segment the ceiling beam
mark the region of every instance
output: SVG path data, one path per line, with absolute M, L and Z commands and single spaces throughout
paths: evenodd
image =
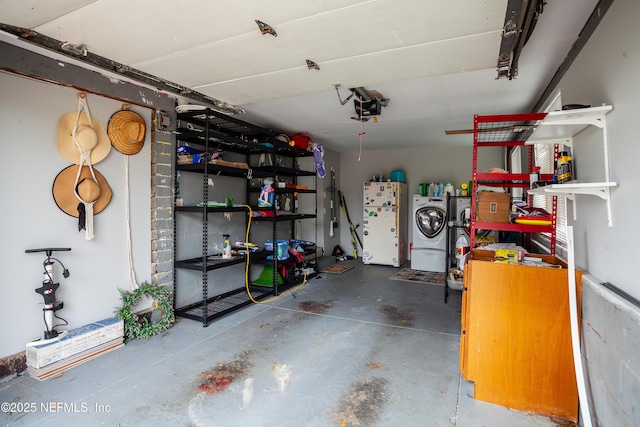
M 171 111 L 175 110 L 176 99 L 156 90 L 131 83 L 121 80 L 115 84 L 113 78 L 90 69 L 43 55 L 0 40 L 0 69 L 16 74 L 51 83 L 74 88 L 91 93 L 103 95 L 107 94 L 111 98 L 132 104 L 163 111 Z
M 0 30 L 17 37 L 20 40 L 48 50 L 60 55 L 103 69 L 115 75 L 120 75 L 177 96 L 198 102 L 215 110 L 228 114 L 235 114 L 244 113 L 243 109 L 195 91 L 189 88 L 152 75 L 87 51 L 84 46 L 74 46 L 28 29 L 0 23 Z

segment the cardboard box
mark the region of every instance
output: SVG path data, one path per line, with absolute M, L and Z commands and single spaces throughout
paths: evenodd
M 477 220 L 480 222 L 485 222 L 508 223 L 511 204 L 511 197 L 509 193 L 483 192 L 478 192 L 478 209 Z

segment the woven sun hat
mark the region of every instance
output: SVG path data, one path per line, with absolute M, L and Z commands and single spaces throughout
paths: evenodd
M 91 116 L 91 123 L 89 122 L 88 117 L 85 112 L 80 112 L 78 116 L 78 112 L 70 112 L 63 115 L 60 119 L 58 124 L 57 145 L 58 152 L 69 162 L 77 165 L 81 164 L 80 152 L 74 142 L 72 133 L 77 117 L 78 117 L 78 124 L 76 132 L 76 140 L 84 152 L 90 152 L 90 160 L 91 164 L 95 164 L 101 161 L 109 154 L 111 147 L 107 133 L 103 126 L 95 116 Z
M 96 202 L 93 205 L 93 213 L 94 215 L 102 211 L 109 203 L 112 196 L 112 192 L 104 176 L 93 167 L 93 171 L 95 175 L 96 181 L 94 180 L 89 166 L 82 166 L 76 189 L 79 197 L 86 203 Z M 55 202 L 60 209 L 69 215 L 75 217 L 79 217 L 78 207 L 79 201 L 74 192 L 74 186 L 79 166 L 71 165 L 60 172 L 56 177 L 54 181 L 52 191 Z
M 130 110 L 129 104 L 123 104 L 121 110 L 113 114 L 110 119 L 107 128 L 108 135 L 113 147 L 120 152 L 127 155 L 131 155 L 140 152 L 144 144 L 146 129 L 145 119 L 137 113 Z

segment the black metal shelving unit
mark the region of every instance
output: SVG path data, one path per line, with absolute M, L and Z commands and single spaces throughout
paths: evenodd
M 285 284 L 281 285 L 278 283 L 279 265 L 286 264 L 297 263 L 296 259 L 291 257 L 282 260 L 278 260 L 276 254 L 276 247 L 278 240 L 278 223 L 288 222 L 291 236 L 294 236 L 296 228 L 295 222 L 301 220 L 307 220 L 316 219 L 317 206 L 316 177 L 315 171 L 311 171 L 292 168 L 285 168 L 278 166 L 274 167 L 264 167 L 260 169 L 270 177 L 269 170 L 278 177 L 286 177 L 291 178 L 293 184 L 298 184 L 298 177 L 305 176 L 310 177 L 314 177 L 314 184 L 313 189 L 281 188 L 274 188 L 274 197 L 278 197 L 291 194 L 309 194 L 313 195 L 313 204 L 312 208 L 313 214 L 300 213 L 298 207 L 294 206 L 292 210 L 286 214 L 278 214 L 278 210 L 275 202 L 272 207 L 266 208 L 259 208 L 253 209 L 259 212 L 270 212 L 270 216 L 256 216 L 251 219 L 258 223 L 270 223 L 272 227 L 272 240 L 274 248 L 272 259 L 265 258 L 263 262 L 272 264 L 272 277 L 273 291 L 274 295 L 279 295 L 281 291 L 293 286 Z M 313 256 L 314 269 L 316 265 L 316 247 L 315 246 L 305 248 L 305 257 Z M 258 188 L 249 188 L 248 193 L 256 193 L 261 190 Z M 314 229 L 314 242 L 317 242 L 317 223 Z M 312 155 L 312 153 L 307 152 L 307 156 Z
M 457 231 L 466 228 L 464 225 L 460 223 L 460 218 L 457 218 L 458 209 L 457 208 L 458 200 L 463 199 L 470 199 L 470 196 L 453 196 L 447 195 L 447 229 L 446 252 L 445 280 L 444 291 L 444 302 L 447 303 L 450 288 L 448 282 L 449 274 L 457 261 L 456 254 L 456 249 Z
M 176 290 L 180 288 L 176 273 L 174 289 L 174 309 L 177 316 L 201 321 L 205 327 L 213 320 L 272 295 L 277 295 L 286 288 L 278 285 L 278 265 L 292 260 L 278 260 L 275 251 L 278 238 L 278 223 L 289 220 L 291 233 L 295 235 L 295 220 L 315 219 L 317 206 L 316 178 L 312 189 L 273 188 L 276 196 L 287 194 L 306 193 L 314 194 L 313 214 L 300 213 L 296 205 L 286 216 L 276 210 L 275 203 L 272 208 L 260 208 L 252 206 L 250 195 L 260 189 L 250 188 L 249 178 L 288 177 L 295 184 L 299 176 L 315 176 L 315 171 L 302 170 L 296 167 L 270 166 L 250 166 L 253 157 L 257 155 L 281 156 L 291 159 L 313 156 L 313 153 L 289 145 L 277 138 L 278 133 L 223 114 L 210 109 L 178 113 L 177 140 L 201 149 L 205 154 L 217 149 L 245 155 L 248 168 L 221 165 L 205 161 L 194 164 L 176 164 L 175 171 L 202 174 L 202 203 L 198 206 L 174 206 L 174 216 L 186 213 L 202 213 L 202 256 L 174 261 L 174 269 L 184 269 L 202 272 L 202 299 L 178 306 L 176 299 Z M 246 201 L 253 211 L 271 211 L 269 216 L 256 216 L 251 218 L 251 222 L 272 224 L 274 251 L 263 250 L 226 259 L 219 254 L 210 254 L 208 247 L 209 215 L 250 211 L 244 206 L 226 206 L 218 207 L 208 206 L 209 194 L 208 177 L 218 175 L 246 179 Z M 273 269 L 272 286 L 250 284 L 209 297 L 208 272 L 248 262 L 254 264 L 272 263 Z M 179 244 L 174 222 L 174 254 Z M 316 250 L 309 247 L 307 256 L 313 255 L 315 267 Z M 245 215 L 245 225 L 248 225 L 249 215 Z M 313 242 L 317 241 L 317 225 Z

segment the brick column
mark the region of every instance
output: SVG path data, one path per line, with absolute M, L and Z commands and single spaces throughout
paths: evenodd
M 152 231 L 151 235 L 152 263 L 152 283 L 161 286 L 167 286 L 168 290 L 172 291 L 174 282 L 174 227 L 173 210 L 174 198 L 175 136 L 174 132 L 176 120 L 175 113 L 170 113 L 168 128 L 156 125 L 163 122 L 159 118 L 159 112 L 155 110 L 151 138 L 152 142 L 151 163 L 151 207 L 152 211 L 151 220 Z

